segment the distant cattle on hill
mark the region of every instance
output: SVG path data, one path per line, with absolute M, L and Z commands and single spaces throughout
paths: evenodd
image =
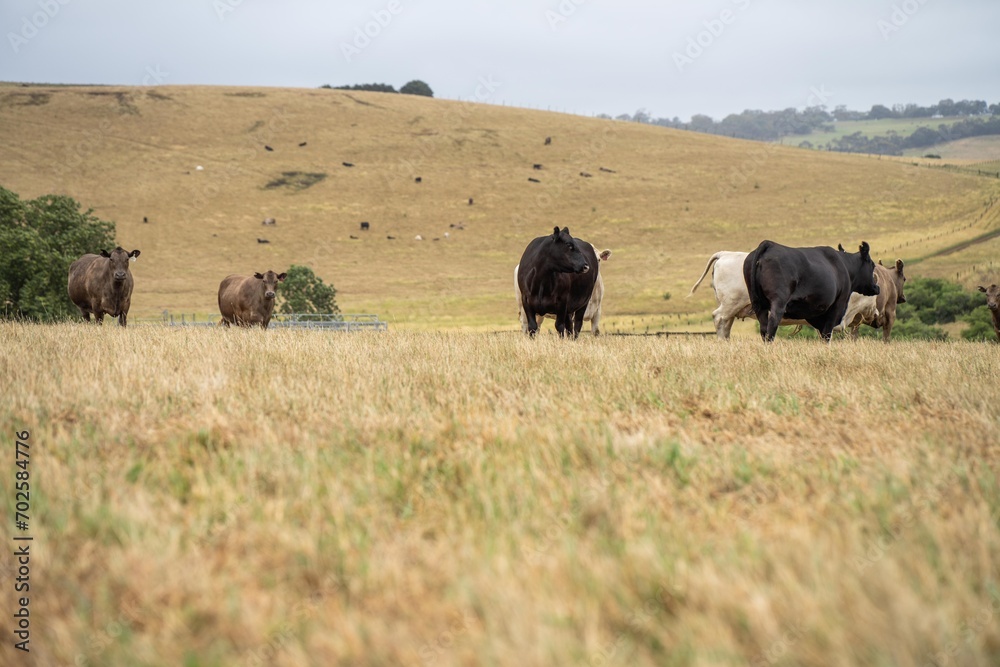
M 71 301 L 79 308 L 84 319 L 89 322 L 92 313 L 98 324 L 103 324 L 103 319 L 106 314 L 118 318 L 119 324 L 123 327 L 127 325 L 127 319 L 134 282 L 130 269 L 130 259 L 138 258 L 140 251 L 136 249 L 129 252 L 117 246 L 112 252 L 101 250 L 100 254 L 85 254 L 71 264 L 68 277 L 68 294 Z
M 229 275 L 220 284 L 218 294 L 218 303 L 222 319 L 220 323 L 226 326 L 234 325 L 246 327 L 260 326 L 265 330 L 268 326 L 272 315 L 276 294 L 277 283 L 285 280 L 287 273 L 278 274 L 270 270 L 263 274 L 254 272 L 253 276 Z

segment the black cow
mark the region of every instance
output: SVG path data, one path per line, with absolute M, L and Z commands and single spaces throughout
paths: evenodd
M 599 271 L 598 259 L 591 243 L 572 238 L 568 229 L 555 227 L 552 235 L 539 237 L 531 241 L 526 248 L 519 263 L 518 282 L 529 335 L 534 336 L 538 329 L 537 315 L 554 314 L 556 319 L 556 329 L 561 336 L 569 335 L 575 338 L 581 330 L 586 309 L 595 286 Z
M 751 301 L 751 306 L 760 324 L 761 336 L 765 342 L 772 341 L 782 319 L 803 319 L 820 332 L 824 340 L 829 341 L 834 327 L 844 318 L 852 291 L 866 296 L 879 295 L 879 288 L 873 277 L 875 266 L 870 256 L 870 247 L 866 241 L 861 244 L 859 253 L 844 253 L 828 247 L 790 248 L 765 239 L 744 261 L 743 271 Z

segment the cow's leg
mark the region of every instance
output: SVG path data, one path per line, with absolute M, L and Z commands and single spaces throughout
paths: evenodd
M 573 338 L 577 338 L 582 331 L 583 322 L 584 320 L 585 311 L 582 307 L 581 309 L 577 310 L 573 318 Z
M 573 334 L 573 321 L 569 312 L 565 308 L 556 314 L 556 329 L 560 336 L 563 337 L 567 335 L 572 336 Z
M 599 329 L 599 322 L 601 314 L 599 307 L 593 317 L 591 321 L 592 332 L 594 336 L 598 336 L 600 332 Z
M 721 306 L 714 311 L 713 312 L 713 322 L 717 333 L 717 337 L 722 340 L 728 340 L 731 330 L 736 317 L 728 317 L 723 314 Z
M 769 323 L 768 311 L 764 311 L 755 315 L 759 323 L 759 328 L 762 339 L 766 342 L 768 341 L 767 334 L 768 327 Z
M 828 315 L 806 320 L 809 324 L 818 330 L 823 340 L 828 343 L 832 341 L 833 330 L 838 322 L 838 318 L 834 318 Z
M 95 319 L 98 325 L 103 325 L 104 314 L 103 311 L 98 311 L 94 313 Z
M 894 322 L 895 317 L 893 313 L 887 312 L 884 317 L 883 326 L 883 339 L 885 343 L 890 343 L 891 332 Z
M 91 320 L 91 315 L 90 311 L 81 311 L 84 320 L 89 323 Z
M 525 319 L 526 331 L 530 337 L 534 337 L 539 328 L 540 318 L 537 318 L 535 312 L 529 307 L 525 307 Z
M 770 311 L 766 314 L 767 321 L 765 342 L 769 342 L 774 340 L 779 325 L 784 316 L 785 310 L 785 305 L 780 302 L 776 301 L 771 303 Z
M 125 327 L 127 326 L 127 313 L 123 312 L 119 314 L 118 319 L 120 326 Z

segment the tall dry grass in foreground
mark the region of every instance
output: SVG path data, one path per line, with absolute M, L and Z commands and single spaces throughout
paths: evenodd
M 14 600 L 10 578 L 14 430 L 31 431 L 32 651 L 27 662 L 4 636 L 0 663 L 48 665 L 929 665 L 986 665 L 1000 661 L 998 426 L 1000 351 L 995 345 L 792 341 L 614 338 L 561 341 L 550 336 L 388 333 L 375 335 L 0 324 L 0 371 L 7 382 L 0 408 L 4 466 L 0 480 L 5 505 L 0 606 L 9 620 Z

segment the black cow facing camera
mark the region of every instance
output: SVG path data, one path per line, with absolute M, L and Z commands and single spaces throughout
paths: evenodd
M 538 329 L 537 315 L 555 315 L 558 335 L 577 337 L 582 327 L 584 315 L 599 274 L 599 261 L 592 245 L 585 241 L 573 238 L 567 227 L 560 229 L 556 226 L 552 235 L 539 237 L 531 241 L 526 248 L 518 265 L 517 282 L 530 336 L 534 336 Z

